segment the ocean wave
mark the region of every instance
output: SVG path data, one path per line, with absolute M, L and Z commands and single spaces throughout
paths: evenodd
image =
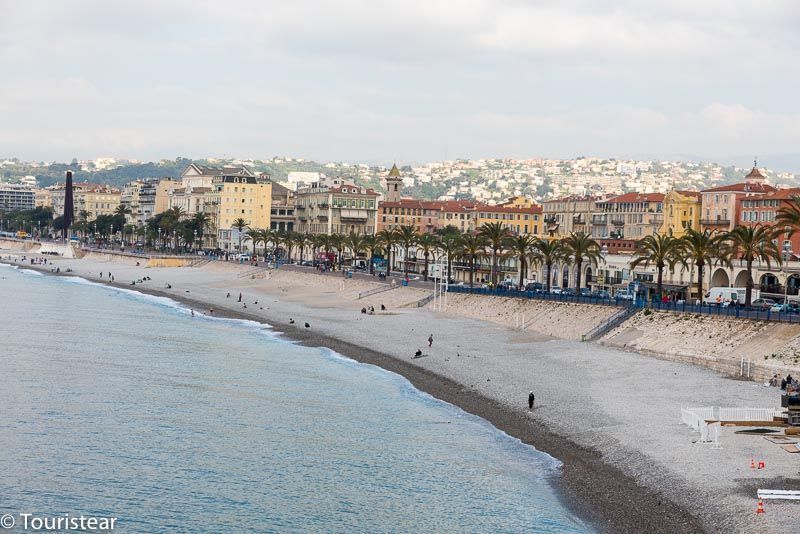
M 28 274 L 32 274 L 36 276 L 42 276 L 44 275 L 40 272 L 35 270 L 29 269 L 20 268 L 19 271 Z
M 93 286 L 121 294 L 135 299 L 164 307 L 170 308 L 185 315 L 190 315 L 193 309 L 180 302 L 169 297 L 154 295 L 131 289 L 113 286 L 76 276 L 64 277 L 63 280 L 76 284 Z M 195 316 L 206 320 L 219 321 L 239 325 L 250 329 L 254 329 L 260 332 L 268 335 L 272 338 L 279 339 L 278 333 L 273 332 L 270 325 L 253 320 L 232 318 L 218 317 L 197 311 L 194 311 Z

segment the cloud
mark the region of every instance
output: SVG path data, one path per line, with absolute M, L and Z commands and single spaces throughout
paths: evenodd
M 227 1 L 117 2 L 95 1 L 15 3 L 5 6 L 0 36 L 0 65 L 5 79 L 0 91 L 0 142 L 9 155 L 45 159 L 114 155 L 147 158 L 216 155 L 264 156 L 286 154 L 323 159 L 424 159 L 461 156 L 473 157 L 675 152 L 703 154 L 762 153 L 797 150 L 799 110 L 796 95 L 800 72 L 792 68 L 800 49 L 796 30 L 800 17 L 795 1 L 729 0 L 646 2 L 635 1 L 409 0 Z

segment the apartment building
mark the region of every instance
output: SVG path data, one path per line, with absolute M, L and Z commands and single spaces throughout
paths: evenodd
M 794 205 L 793 198 L 800 195 L 800 188 L 788 188 L 776 190 L 762 195 L 739 198 L 737 211 L 739 219 L 736 224 L 748 227 L 763 226 L 774 226 L 780 209 Z M 775 236 L 781 249 L 785 255 L 784 259 L 791 259 L 800 254 L 800 234 L 792 234 L 787 227 L 784 232 Z
M 378 193 L 373 190 L 345 182 L 341 179 L 327 179 L 298 188 L 295 197 L 295 207 L 298 231 L 313 234 L 353 233 L 371 235 L 376 233 Z
M 126 221 L 139 227 L 144 225 L 146 221 L 154 216 L 157 190 L 160 180 L 158 179 L 144 179 L 130 182 L 124 185 L 121 192 L 120 203 L 129 209 L 130 213 L 126 215 Z
M 632 239 L 640 239 L 647 235 L 655 234 L 659 231 L 663 223 L 663 205 L 664 195 L 659 193 L 642 194 L 638 193 L 629 193 L 596 202 L 597 211 L 592 215 L 592 237 L 597 238 Z
M 113 215 L 120 204 L 122 192 L 109 186 L 84 182 L 73 184 L 73 207 L 75 220 L 81 220 L 81 213 L 85 212 L 87 222 L 101 215 Z M 65 198 L 65 184 L 59 184 L 50 190 L 54 218 L 63 215 Z
M 596 203 L 603 198 L 596 196 L 573 195 L 543 202 L 542 206 L 544 231 L 549 237 L 564 237 L 574 232 L 589 235 L 592 230 L 592 216 L 597 211 Z
M 271 227 L 272 192 L 273 184 L 267 173 L 256 176 L 244 167 L 231 173 L 229 169 L 224 169 L 222 174 L 213 177 L 211 190 L 205 197 L 203 211 L 211 215 L 209 223 L 210 233 L 216 235 L 217 246 L 225 250 L 238 250 L 240 230 L 234 226 L 241 218 L 250 229 L 267 229 Z M 247 228 L 240 231 L 247 232 Z
M 270 221 L 270 229 L 281 232 L 294 232 L 295 221 L 294 191 L 277 183 L 272 182 L 272 191 Z
M 765 182 L 765 177 L 755 165 L 746 177 L 744 182 L 708 189 L 701 191 L 702 199 L 702 209 L 700 225 L 703 230 L 716 231 L 730 231 L 735 227 L 740 217 L 738 212 L 742 200 L 761 196 L 777 190 Z
M 0 210 L 7 211 L 29 210 L 34 208 L 35 204 L 35 193 L 33 188 L 24 185 L 18 184 L 0 183 Z
M 477 228 L 489 223 L 499 223 L 510 230 L 513 235 L 531 235 L 535 237 L 540 237 L 542 228 L 542 206 L 535 204 L 532 200 L 521 197 L 512 197 L 508 202 L 496 205 L 478 205 L 477 210 Z

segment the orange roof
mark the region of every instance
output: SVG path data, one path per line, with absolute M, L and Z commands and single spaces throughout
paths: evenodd
M 676 190 L 675 192 L 680 194 L 680 195 L 692 197 L 698 199 L 702 198 L 702 194 L 698 191 L 684 190 Z
M 665 194 L 657 193 L 643 194 L 634 192 L 621 195 L 622 196 L 613 197 L 601 202 L 614 203 L 641 202 L 663 202 Z
M 787 200 L 791 199 L 796 196 L 800 196 L 800 188 L 783 188 L 765 194 L 759 197 L 759 199 L 764 199 Z
M 484 211 L 494 213 L 519 213 L 538 214 L 542 213 L 542 207 L 539 205 L 534 205 L 530 207 L 497 205 L 480 205 L 476 207 L 481 211 Z
M 583 195 L 569 195 L 569 196 L 553 199 L 547 200 L 542 203 L 559 202 L 567 202 L 590 201 L 600 201 L 603 197 L 599 196 Z
M 758 168 L 754 166 L 751 170 L 746 177 L 746 179 L 765 179 L 766 177 L 762 174 Z

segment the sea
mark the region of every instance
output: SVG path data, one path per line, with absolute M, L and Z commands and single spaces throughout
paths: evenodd
M 23 513 L 44 517 L 117 517 L 114 532 L 592 532 L 592 528 L 564 506 L 553 484 L 559 475 L 559 461 L 499 431 L 485 421 L 415 389 L 405 378 L 371 365 L 361 364 L 327 349 L 296 345 L 260 323 L 195 315 L 174 300 L 101 285 L 78 278 L 44 276 L 35 271 L 0 265 L 0 515 L 11 514 L 19 530 Z

